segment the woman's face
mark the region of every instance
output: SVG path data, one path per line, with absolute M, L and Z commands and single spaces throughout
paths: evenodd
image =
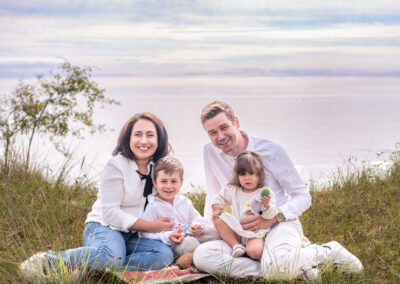
M 130 141 L 130 148 L 134 155 L 137 160 L 151 161 L 150 160 L 156 151 L 158 146 L 158 138 L 156 129 L 154 124 L 150 120 L 144 119 L 140 119 L 133 125 Z

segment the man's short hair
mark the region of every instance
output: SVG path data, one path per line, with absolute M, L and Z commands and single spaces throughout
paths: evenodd
M 166 156 L 157 161 L 154 168 L 154 179 L 157 179 L 158 173 L 163 170 L 166 174 L 169 174 L 178 173 L 181 179 L 183 179 L 183 177 L 184 171 L 183 166 L 180 161 L 176 158 L 170 156 Z
M 206 120 L 210 119 L 214 117 L 221 112 L 225 114 L 229 120 L 233 123 L 235 123 L 235 118 L 236 116 L 232 108 L 229 104 L 222 101 L 215 100 L 207 104 L 203 109 L 201 115 L 201 120 L 202 124 L 204 124 Z

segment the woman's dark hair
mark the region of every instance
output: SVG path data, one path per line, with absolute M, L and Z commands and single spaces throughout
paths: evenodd
M 136 160 L 136 158 L 132 151 L 130 147 L 130 141 L 133 127 L 138 120 L 143 119 L 150 121 L 154 124 L 157 134 L 157 140 L 158 144 L 157 149 L 152 158 L 153 161 L 156 162 L 161 158 L 167 155 L 171 151 L 171 147 L 168 141 L 168 135 L 164 125 L 160 119 L 156 115 L 146 112 L 138 113 L 131 117 L 125 124 L 121 130 L 118 140 L 117 145 L 111 154 L 114 156 L 120 153 L 125 157 L 132 160 Z
M 229 184 L 236 186 L 241 187 L 239 180 L 239 175 L 244 175 L 247 173 L 254 173 L 251 171 L 255 170 L 256 175 L 260 178 L 257 187 L 263 187 L 265 184 L 265 177 L 264 168 L 261 156 L 256 152 L 250 151 L 246 151 L 237 156 L 235 165 L 233 170 L 234 174 L 233 178 Z

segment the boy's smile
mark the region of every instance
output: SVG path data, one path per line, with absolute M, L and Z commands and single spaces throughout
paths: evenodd
M 182 185 L 183 181 L 178 172 L 175 172 L 170 174 L 166 174 L 165 171 L 160 171 L 157 176 L 157 177 L 153 182 L 155 188 L 157 189 L 158 193 L 156 196 L 161 199 L 172 204 L 175 197 L 179 192 Z

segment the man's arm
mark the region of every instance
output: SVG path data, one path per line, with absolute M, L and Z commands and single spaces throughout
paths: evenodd
M 270 162 L 270 169 L 274 177 L 280 185 L 292 197 L 287 202 L 279 207 L 286 220 L 293 220 L 297 218 L 306 210 L 311 206 L 311 197 L 308 189 L 299 174 L 293 163 L 283 148 L 279 146 L 278 147 Z
M 211 209 L 212 204 L 211 203 L 216 194 L 217 194 L 220 187 L 220 184 L 213 170 L 208 157 L 210 155 L 209 150 L 208 148 L 207 150 L 207 145 L 205 145 L 203 151 L 204 169 L 205 175 L 206 195 L 206 199 L 204 209 L 204 218 L 207 220 L 211 220 L 212 216 L 212 207 Z

